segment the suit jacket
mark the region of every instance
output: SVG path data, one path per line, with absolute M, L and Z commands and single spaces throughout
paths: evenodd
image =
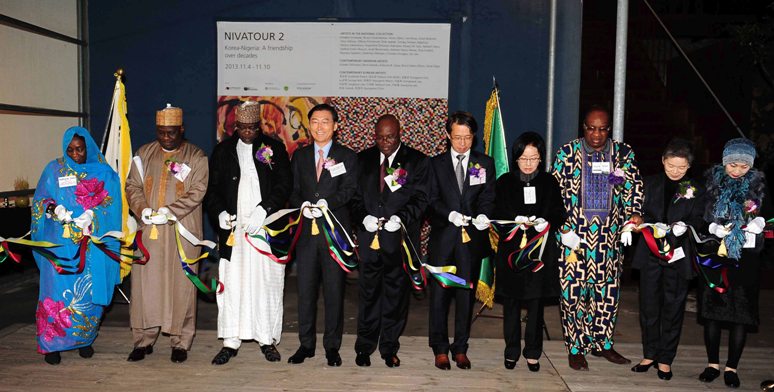
M 484 184 L 476 185 L 470 185 L 470 177 L 466 169 L 466 175 L 462 193 L 459 191 L 451 155 L 448 151 L 431 159 L 431 194 L 429 208 L 431 225 L 430 246 L 430 265 L 437 265 L 449 264 L 455 248 L 454 244 L 461 242 L 461 228 L 456 226 L 449 222 L 448 217 L 451 211 L 456 211 L 464 215 L 474 218 L 480 214 L 491 217 L 494 210 L 495 194 L 495 171 L 494 162 L 488 155 L 475 151 L 471 151 L 468 165 L 479 163 L 486 171 L 486 180 Z M 491 254 L 492 250 L 489 241 L 488 230 L 479 231 L 471 224 L 465 228 L 472 241 L 466 244 L 472 260 L 477 261 Z
M 697 181 L 686 178 L 682 181 L 687 181 L 696 188 L 695 197 L 690 199 L 673 197 L 672 195 L 665 212 L 664 188 L 667 178 L 664 172 L 644 178 L 644 186 L 643 221 L 647 223 L 655 223 L 659 222 L 669 224 L 681 221 L 694 227 L 699 231 L 704 226 L 703 217 L 705 202 L 705 187 Z M 691 234 L 689 230 L 679 238 L 670 233 L 666 235 L 672 249 L 682 247 L 686 257 L 671 264 L 652 255 L 643 238 L 640 238 L 635 251 L 635 257 L 632 265 L 636 270 L 646 267 L 647 263 L 657 263 L 670 268 L 677 268 L 680 276 L 689 280 L 694 274 L 691 265 L 695 252 L 693 244 L 688 238 Z
M 231 138 L 224 140 L 216 146 L 212 154 L 209 165 L 210 174 L 207 194 L 205 198 L 205 207 L 211 223 L 218 232 L 220 256 L 229 260 L 232 248 L 226 244 L 229 234 L 229 230 L 223 230 L 218 225 L 218 216 L 223 210 L 234 216 L 237 211 L 238 188 L 241 174 L 236 148 L 239 137 L 235 134 Z M 253 159 L 258 175 L 262 201 L 258 204 L 266 210 L 268 215 L 284 207 L 292 186 L 292 175 L 289 168 L 289 159 L 283 144 L 261 133 L 252 143 Z M 257 160 L 255 155 L 262 145 L 270 147 L 273 153 L 270 166 Z
M 358 169 L 356 153 L 348 148 L 334 142 L 326 158 L 334 159 L 336 163 L 343 163 L 347 172 L 332 178 L 329 170 L 323 169 L 318 183 L 316 176 L 316 169 L 313 143 L 296 150 L 291 161 L 291 169 L 293 176 L 293 186 L 289 201 L 290 207 L 299 208 L 304 201 L 308 201 L 314 204 L 320 199 L 325 199 L 329 208 L 348 232 L 350 228 L 350 203 L 357 187 L 357 175 Z M 303 224 L 304 235 L 309 236 L 310 224 Z
M 406 227 L 414 245 L 419 247 L 419 233 L 423 216 L 429 200 L 429 169 L 428 158 L 420 152 L 402 143 L 389 167 L 405 169 L 407 173 L 406 183 L 394 192 L 390 190 L 386 182 L 382 191 L 378 190 L 382 181 L 380 174 L 380 150 L 375 146 L 358 153 L 358 187 L 353 200 L 353 220 L 358 229 L 358 239 L 360 244 L 369 244 L 375 234 L 366 231 L 362 224 L 363 218 L 367 215 L 388 219 L 393 215 L 398 216 Z M 380 246 L 386 250 L 393 250 L 400 246 L 400 236 L 381 235 L 380 240 Z

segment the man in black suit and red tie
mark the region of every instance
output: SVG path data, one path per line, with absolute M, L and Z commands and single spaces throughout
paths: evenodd
M 472 284 L 472 289 L 443 287 L 435 280 L 430 280 L 430 316 L 429 343 L 435 355 L 435 366 L 444 370 L 451 369 L 448 354 L 450 350 L 458 368 L 468 369 L 472 366 L 467 355 L 472 313 L 481 260 L 492 253 L 488 235 L 489 218 L 494 208 L 495 169 L 493 160 L 485 154 L 471 150 L 477 129 L 476 119 L 469 113 L 458 111 L 449 116 L 446 127 L 451 148 L 446 152 L 431 159 L 431 194 L 430 201 L 431 231 L 429 248 L 430 252 L 429 264 L 437 266 L 453 265 L 457 267 L 457 275 Z M 447 319 L 452 298 L 455 303 L 455 315 L 454 342 L 449 344 Z
M 318 290 L 322 281 L 325 312 L 323 344 L 329 366 L 340 366 L 342 362 L 339 353 L 343 331 L 343 301 L 345 273 L 329 254 L 328 244 L 322 231 L 323 208 L 327 208 L 341 223 L 345 232 L 350 230 L 349 207 L 357 186 L 357 155 L 351 150 L 333 141 L 333 137 L 338 125 L 338 115 L 335 109 L 327 104 L 318 104 L 310 110 L 308 116 L 313 143 L 295 151 L 291 161 L 291 169 L 293 176 L 293 188 L 289 201 L 290 207 L 301 207 L 303 216 L 302 229 L 295 250 L 295 260 L 297 264 L 299 331 L 300 347 L 287 362 L 298 364 L 315 355 L 316 339 L 316 324 Z M 320 232 L 310 229 L 316 219 Z
M 400 345 L 399 338 L 406 324 L 410 286 L 409 276 L 403 267 L 404 260 L 401 224 L 406 227 L 409 240 L 418 246 L 421 222 L 429 199 L 428 172 L 428 159 L 424 154 L 402 143 L 400 123 L 395 116 L 386 113 L 377 120 L 375 128 L 376 145 L 358 154 L 359 184 L 353 203 L 354 219 L 363 221 L 356 232 L 360 245 L 359 303 L 357 340 L 355 344 L 357 366 L 370 366 L 370 356 L 377 348 L 388 367 L 400 367 L 400 360 L 397 355 Z

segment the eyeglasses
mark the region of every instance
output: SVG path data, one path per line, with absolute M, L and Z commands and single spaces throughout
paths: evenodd
M 523 164 L 535 164 L 540 162 L 542 160 L 539 158 L 519 158 L 518 161 Z
M 588 126 L 588 125 L 584 123 L 583 125 L 585 130 L 589 131 L 590 132 L 597 132 L 595 131 L 604 132 L 609 132 L 611 128 L 609 125 L 597 127 L 592 126 Z
M 470 135 L 468 136 L 455 136 L 451 137 L 452 140 L 456 142 L 468 142 L 472 140 L 474 136 Z

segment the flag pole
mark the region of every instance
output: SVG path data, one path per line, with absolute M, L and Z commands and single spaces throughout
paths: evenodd
M 111 122 L 111 119 L 113 115 L 113 109 L 115 102 L 116 97 L 116 93 L 119 89 L 118 83 L 120 82 L 124 75 L 124 71 L 122 68 L 118 68 L 114 74 L 114 76 L 116 79 L 116 83 L 114 86 L 114 91 L 112 97 L 110 106 L 108 112 L 107 120 L 105 124 L 105 128 L 103 134 L 100 150 L 104 155 L 105 152 L 105 145 L 108 137 L 108 133 Z

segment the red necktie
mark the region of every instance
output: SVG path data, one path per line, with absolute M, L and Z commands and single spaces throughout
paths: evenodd
M 385 184 L 385 178 L 387 174 L 387 166 L 388 160 L 386 156 L 380 166 L 380 187 L 379 185 L 380 192 L 383 192 Z
M 323 156 L 324 152 L 322 149 L 318 150 L 318 155 L 319 155 L 316 167 L 316 176 L 318 183 L 322 172 L 324 163 L 324 159 Z

